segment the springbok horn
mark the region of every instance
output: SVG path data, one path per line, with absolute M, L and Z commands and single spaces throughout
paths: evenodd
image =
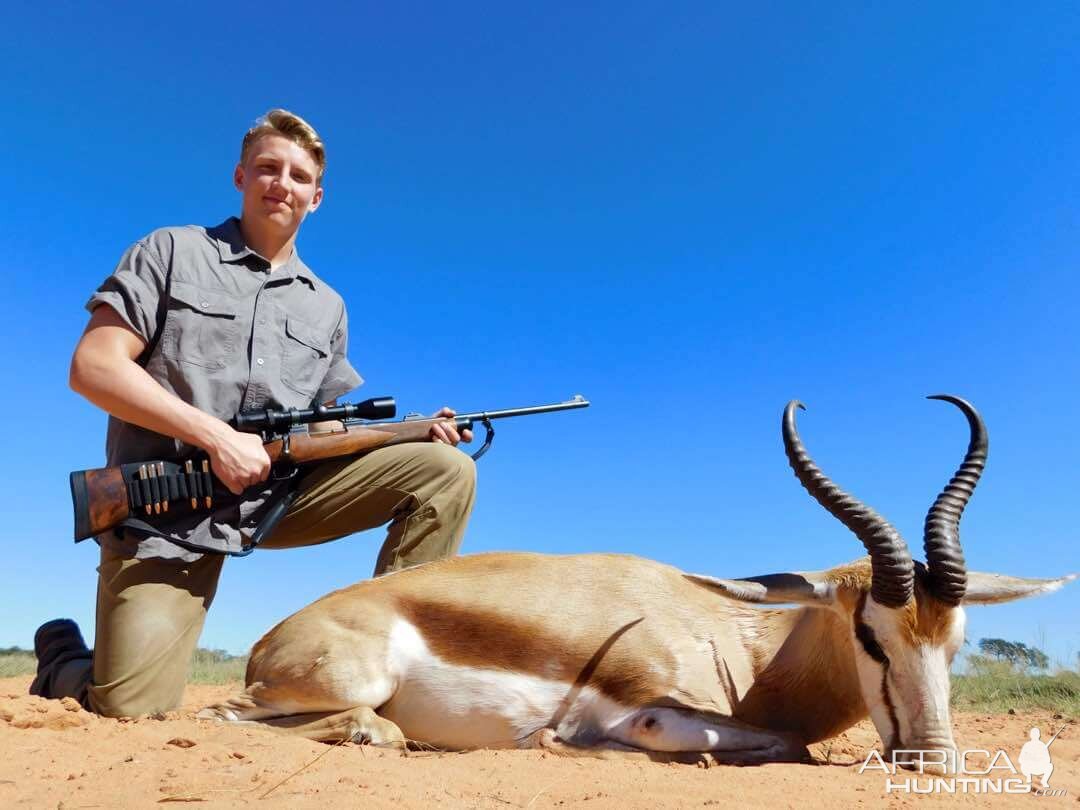
M 795 408 L 806 410 L 802 403 L 794 400 L 787 404 L 781 423 L 785 450 L 790 464 L 800 482 L 813 498 L 855 534 L 865 547 L 871 558 L 872 572 L 871 594 L 878 603 L 891 607 L 901 607 L 909 601 L 913 593 L 914 566 L 906 544 L 897 530 L 875 511 L 838 487 L 812 461 L 798 435 L 795 424 Z
M 968 450 L 961 465 L 929 510 L 924 526 L 924 545 L 930 578 L 928 584 L 929 591 L 940 601 L 953 606 L 959 605 L 965 594 L 967 581 L 966 566 L 959 538 L 959 521 L 985 466 L 988 453 L 988 434 L 980 415 L 970 403 L 958 397 L 941 394 L 927 397 L 952 403 L 963 411 L 969 423 L 971 434 Z

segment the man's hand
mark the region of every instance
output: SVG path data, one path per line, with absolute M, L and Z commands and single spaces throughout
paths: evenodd
M 223 428 L 206 447 L 214 473 L 234 495 L 239 495 L 243 490 L 264 480 L 268 477 L 271 467 L 271 463 L 260 436 L 236 431 L 222 422 Z
M 197 409 L 167 391 L 136 362 L 147 342 L 128 325 L 110 305 L 103 304 L 96 307 L 73 356 L 69 378 L 72 389 L 117 418 L 203 449 L 210 455 L 214 473 L 235 494 L 267 478 L 271 464 L 259 436 L 235 431 L 223 421 Z
M 473 437 L 471 429 L 465 429 L 459 434 L 452 423 L 438 423 L 431 426 L 430 435 L 432 442 L 445 443 L 456 446 L 460 441 L 471 442 Z M 444 407 L 438 412 L 433 414 L 433 418 L 445 417 L 450 418 L 456 416 L 456 412 L 448 407 Z

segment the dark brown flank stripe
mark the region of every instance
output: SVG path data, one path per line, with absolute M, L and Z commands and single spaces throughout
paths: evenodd
M 648 675 L 647 661 L 639 661 L 631 646 L 618 643 L 619 639 L 645 618 L 639 617 L 612 627 L 609 635 L 597 646 L 586 646 L 579 637 L 555 635 L 538 623 L 524 624 L 499 612 L 474 608 L 464 609 L 449 605 L 402 598 L 399 603 L 402 614 L 417 628 L 431 650 L 443 660 L 484 669 L 495 669 L 532 675 L 543 679 L 564 681 L 576 693 L 587 684 L 623 705 L 647 705 L 663 701 L 666 695 L 657 691 L 656 680 Z

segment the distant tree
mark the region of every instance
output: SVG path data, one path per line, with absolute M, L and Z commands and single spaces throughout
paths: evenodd
M 1000 661 L 1004 661 L 1019 669 L 1030 669 L 1041 670 L 1046 668 L 1049 663 L 1049 657 L 1040 649 L 1016 642 L 995 638 L 982 638 L 978 643 L 979 649 L 984 656 Z
M 1006 661 L 1015 665 L 1019 663 L 1019 648 L 1017 643 L 997 638 L 984 638 L 977 642 L 981 653 L 986 656 L 1001 661 Z
M 1040 649 L 1032 647 L 1027 647 L 1025 653 L 1029 667 L 1038 670 L 1042 670 L 1047 668 L 1049 664 L 1049 657 Z

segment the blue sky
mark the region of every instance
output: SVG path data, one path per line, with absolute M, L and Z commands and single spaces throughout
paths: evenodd
M 1064 4 L 798 3 L 392 4 L 330 4 L 315 15 L 269 1 L 228 9 L 218 4 L 21 5 L 7 12 L 3 45 L 5 204 L 0 230 L 9 314 L 0 329 L 8 422 L 2 489 L 8 582 L 0 594 L 0 645 L 28 645 L 40 620 L 70 614 L 92 635 L 96 546 L 72 544 L 67 472 L 101 464 L 105 417 L 66 388 L 68 359 L 87 318 L 82 306 L 131 241 L 164 224 L 213 224 L 239 211 L 230 177 L 243 131 L 265 109 L 284 105 L 314 122 L 329 145 L 326 203 L 302 228 L 300 254 L 348 303 L 352 361 L 368 381 L 359 396 L 394 394 L 404 410 L 505 408 L 586 394 L 592 409 L 507 423 L 480 468 L 479 498 L 463 550 L 622 551 L 656 558 L 689 570 L 725 576 L 824 568 L 859 556 L 859 542 L 802 491 L 784 461 L 778 422 L 787 399 L 803 399 L 802 437 L 827 474 L 890 518 L 920 553 L 923 515 L 962 457 L 968 435 L 960 412 L 923 396 L 945 390 L 972 400 L 990 426 L 991 462 L 961 526 L 971 567 L 1037 577 L 1080 571 L 1076 518 L 1078 238 L 1080 13 Z M 241 653 L 271 624 L 325 592 L 369 575 L 382 534 L 371 532 L 311 550 L 261 553 L 228 563 L 201 643 Z M 1035 644 L 1073 665 L 1080 647 L 1080 585 L 1046 598 L 969 611 L 969 637 L 999 636 Z

